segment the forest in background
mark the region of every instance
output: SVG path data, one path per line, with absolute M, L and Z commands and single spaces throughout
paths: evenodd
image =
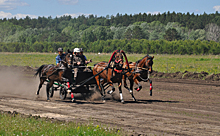
M 162 54 L 160 53 L 171 54 L 220 54 L 220 13 L 207 14 L 205 13 L 198 15 L 187 13 L 177 13 L 168 11 L 168 12 L 161 14 L 151 14 L 141 13 L 133 15 L 123 15 L 118 13 L 116 16 L 108 15 L 99 17 L 92 15 L 87 16 L 81 15 L 76 18 L 72 18 L 71 16 L 63 16 L 54 18 L 50 17 L 45 17 L 31 18 L 29 17 L 17 19 L 16 18 L 0 19 L 0 52 L 55 52 L 58 47 L 70 48 L 79 47 L 83 47 L 86 52 L 111 52 L 117 49 L 122 49 L 130 53 L 155 53 Z

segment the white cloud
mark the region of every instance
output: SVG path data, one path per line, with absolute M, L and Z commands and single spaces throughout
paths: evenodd
M 0 10 L 10 10 L 14 9 L 18 6 L 28 6 L 28 4 L 19 0 L 0 0 Z
M 14 14 L 14 15 L 8 12 L 0 11 L 0 17 L 1 19 L 5 18 L 9 19 L 7 18 L 11 18 L 16 17 L 16 19 L 25 18 L 27 17 L 25 16 L 29 16 L 31 18 L 38 18 L 38 16 L 37 15 L 23 14 Z M 57 17 L 65 16 L 63 15 L 68 16 L 70 15 L 72 18 L 76 17 L 76 18 L 81 15 L 83 15 L 87 17 L 88 16 L 92 14 L 88 14 L 78 13 L 73 14 L 65 13 L 67 14 L 57 15 Z M 55 16 L 51 16 L 54 18 L 55 18 Z M 43 17 L 47 17 L 49 16 L 45 16 Z
M 58 0 L 59 3 L 63 5 L 74 5 L 78 3 L 78 0 Z
M 214 11 L 220 11 L 220 5 L 216 6 L 215 6 L 212 8 L 216 10 Z
M 0 18 L 9 18 L 16 17 L 17 19 L 22 18 L 26 18 L 24 17 L 29 16 L 31 18 L 37 18 L 39 17 L 35 15 L 25 14 L 18 14 L 12 15 L 11 13 L 7 13 L 3 11 L 0 11 Z

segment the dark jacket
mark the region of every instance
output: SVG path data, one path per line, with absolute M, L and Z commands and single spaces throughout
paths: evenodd
M 85 60 L 84 56 L 80 55 L 74 55 L 73 61 L 73 65 L 76 66 L 85 66 Z M 81 64 L 79 65 L 77 65 L 77 62 L 81 62 Z

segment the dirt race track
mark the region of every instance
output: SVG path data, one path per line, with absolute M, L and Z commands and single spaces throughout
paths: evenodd
M 29 70 L 22 70 L 22 68 L 15 68 L 11 69 L 1 68 L 0 71 L 1 79 L 0 83 L 1 87 L 0 92 L 0 111 L 16 111 L 20 113 L 27 114 L 38 115 L 42 117 L 47 117 L 61 120 L 65 120 L 79 122 L 92 122 L 100 124 L 104 124 L 111 127 L 124 129 L 128 135 L 195 135 L 202 136 L 220 135 L 220 81 L 208 81 L 200 80 L 182 79 L 152 78 L 153 84 L 153 96 L 149 96 L 149 83 L 142 82 L 143 88 L 140 92 L 133 91 L 138 102 L 133 102 L 129 93 L 127 90 L 123 89 L 123 93 L 125 104 L 120 103 L 118 90 L 115 91 L 113 96 L 107 95 L 106 103 L 102 102 L 99 94 L 95 93 L 92 97 L 86 100 L 83 100 L 80 94 L 76 94 L 76 103 L 71 103 L 70 96 L 64 101 L 60 100 L 57 92 L 55 92 L 55 96 L 51 98 L 51 102 L 47 102 L 45 94 L 46 94 L 45 87 L 42 88 L 39 98 L 35 94 L 40 79 L 32 77 L 35 71 Z M 28 69 L 24 67 L 23 69 Z

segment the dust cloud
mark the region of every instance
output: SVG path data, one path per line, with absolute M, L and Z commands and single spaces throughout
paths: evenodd
M 36 98 L 36 92 L 38 88 L 39 82 L 39 77 L 35 77 L 32 73 L 28 74 L 22 71 L 22 69 L 17 68 L 5 67 L 1 67 L 0 72 L 0 96 L 7 96 L 20 97 L 29 99 L 33 99 Z M 45 96 L 45 100 L 46 98 L 46 94 L 45 87 L 42 87 L 40 92 L 40 96 Z
M 40 83 L 39 76 L 34 76 L 35 70 L 29 67 L 23 67 L 13 66 L 9 67 L 5 66 L 0 66 L 0 97 L 16 97 L 29 99 L 36 100 L 46 100 L 46 85 L 43 85 L 43 86 L 40 91 L 39 96 L 36 95 L 36 92 Z M 74 94 L 76 100 L 98 101 L 101 101 L 101 95 L 98 90 L 98 88 L 94 89 L 96 90 L 90 90 L 92 95 Z M 106 100 L 114 99 L 119 100 L 119 99 L 118 95 L 111 96 L 107 94 L 106 95 Z M 54 92 L 53 100 L 54 97 L 59 99 L 59 92 L 58 90 Z M 67 100 L 71 98 L 69 94 L 67 96 Z M 47 82 L 43 83 L 46 84 L 46 83 Z

